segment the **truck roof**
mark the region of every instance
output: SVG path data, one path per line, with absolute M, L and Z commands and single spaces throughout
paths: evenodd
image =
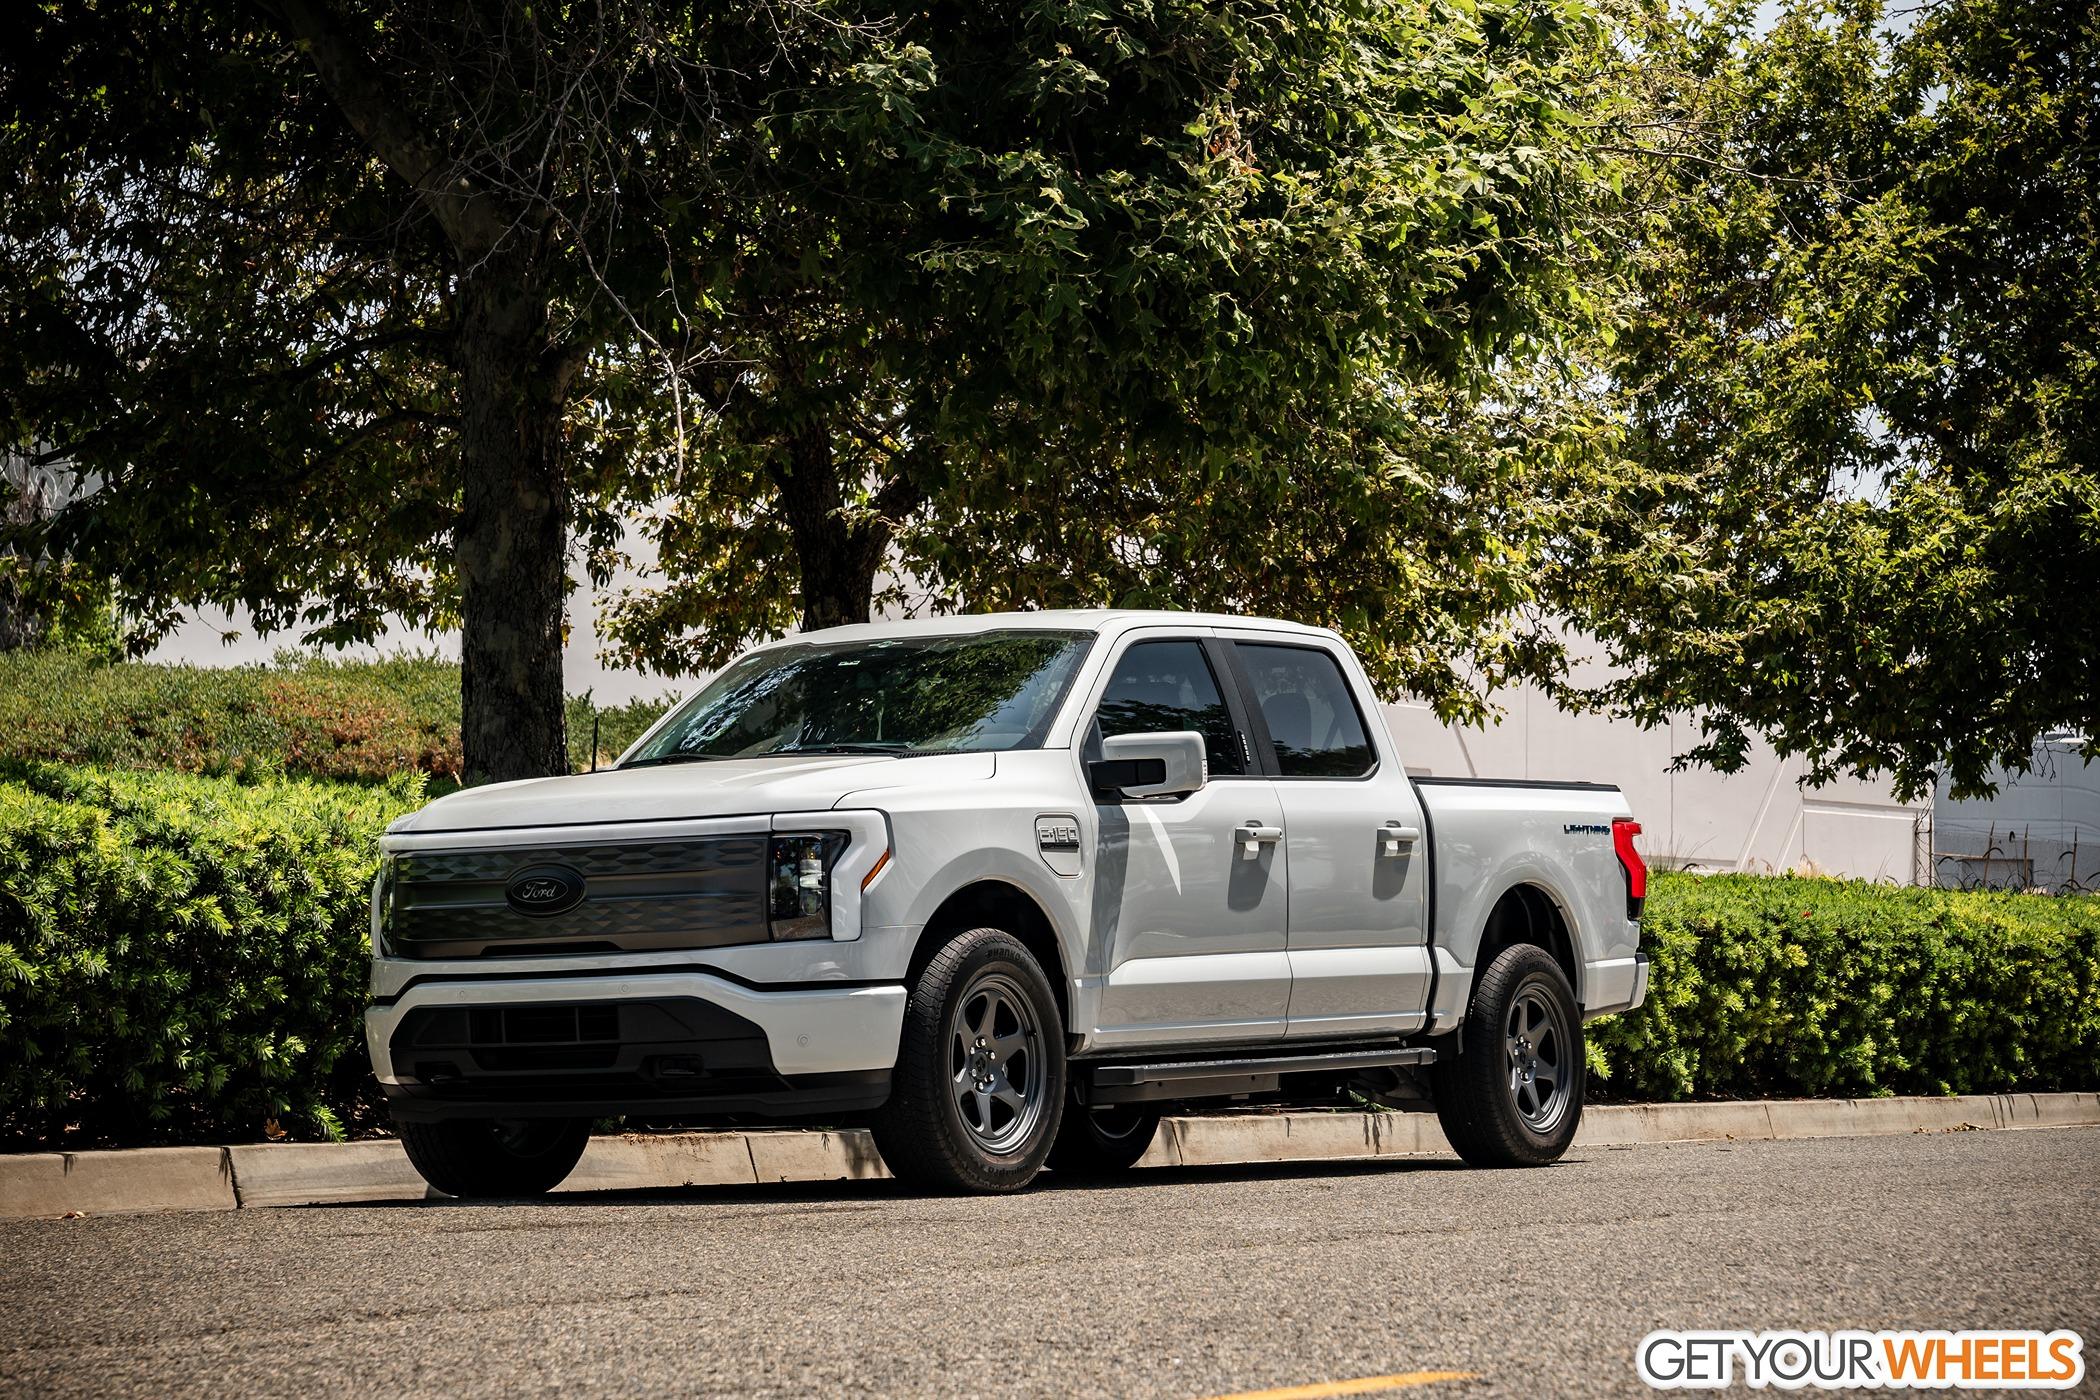
M 1225 614 L 1153 609 L 1100 608 L 957 614 L 858 624 L 825 629 L 820 635 L 825 643 L 934 635 L 961 635 L 1012 629 L 1088 631 L 1097 632 L 1152 625 L 1252 628 L 1305 635 L 1334 636 L 1329 630 L 1282 620 Z M 819 634 L 797 633 L 767 644 L 772 646 L 817 639 Z

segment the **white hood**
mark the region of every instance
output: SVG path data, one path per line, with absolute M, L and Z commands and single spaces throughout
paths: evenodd
M 841 805 L 848 796 L 892 787 L 991 779 L 996 763 L 990 752 L 895 758 L 871 755 L 793 755 L 661 765 L 510 782 L 460 790 L 394 822 L 390 832 L 435 832 L 686 819 L 825 810 Z

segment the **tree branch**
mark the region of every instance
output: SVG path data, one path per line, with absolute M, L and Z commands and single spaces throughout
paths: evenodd
M 306 360 L 255 375 L 248 382 L 258 384 L 273 382 L 297 382 L 312 378 L 358 356 L 407 344 L 434 344 L 450 334 L 450 327 L 425 325 L 399 328 L 365 337 L 346 340 Z
M 317 453 L 304 465 L 299 474 L 304 479 L 340 460 L 366 443 L 406 427 L 458 428 L 459 415 L 412 409 L 399 409 L 375 416 Z
M 397 92 L 372 61 L 370 35 L 353 34 L 330 9 L 326 0 L 277 0 L 277 7 L 297 47 L 306 54 L 347 120 L 386 165 L 413 187 L 459 253 L 472 258 L 492 251 L 515 221 L 516 211 L 504 208 L 494 194 L 476 188 L 460 170 L 460 163 L 415 125 L 402 106 Z

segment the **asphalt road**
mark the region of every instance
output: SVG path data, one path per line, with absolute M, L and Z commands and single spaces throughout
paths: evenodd
M 1639 1393 L 1631 1352 L 1652 1327 L 2074 1328 L 2100 1343 L 2100 1129 L 1592 1150 L 1547 1171 L 1491 1173 L 1426 1161 L 1145 1171 L 1114 1187 L 1047 1187 L 1013 1198 L 927 1198 L 881 1182 L 569 1198 L 555 1204 L 338 1207 L 0 1224 L 0 1394 L 13 1395 L 710 1393 L 954 1395 L 1136 1395 L 1182 1397 L 1421 1371 L 1478 1373 L 1406 1392 L 1430 1397 Z

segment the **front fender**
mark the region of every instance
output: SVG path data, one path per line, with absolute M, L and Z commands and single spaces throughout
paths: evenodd
M 951 897 L 972 885 L 989 881 L 1013 887 L 1035 904 L 1051 927 L 1062 967 L 1046 971 L 1064 980 L 1069 992 L 1084 949 L 1084 879 L 1059 876 L 1036 852 L 1035 810 L 979 811 L 944 813 L 913 812 L 892 815 L 894 858 L 865 897 L 864 917 L 875 923 L 909 928 L 917 936 Z

